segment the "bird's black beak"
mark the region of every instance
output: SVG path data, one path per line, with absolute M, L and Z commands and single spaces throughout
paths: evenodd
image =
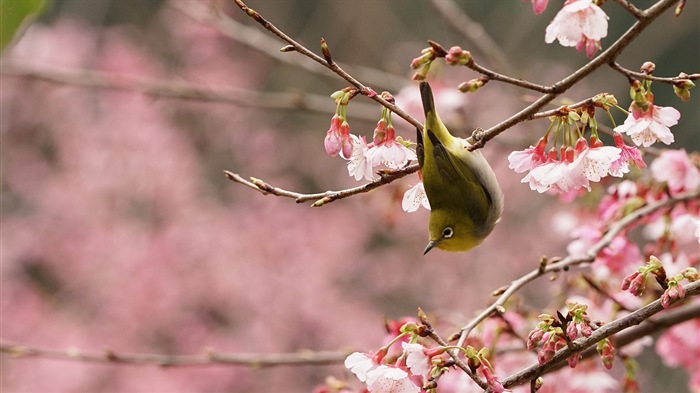
M 428 243 L 424 250 L 424 255 L 426 254 L 434 247 L 438 244 L 439 240 L 433 240 Z

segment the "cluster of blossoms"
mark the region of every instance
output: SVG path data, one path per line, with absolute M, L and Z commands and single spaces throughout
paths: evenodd
M 327 154 L 332 157 L 339 156 L 348 161 L 348 174 L 358 180 L 364 178 L 368 180 L 374 180 L 374 168 L 383 165 L 390 169 L 400 169 L 416 158 L 415 152 L 409 148 L 411 142 L 404 140 L 400 137 L 396 137 L 391 117 L 391 112 L 383 107 L 381 118 L 378 122 L 373 134 L 373 140 L 368 144 L 365 137 L 350 134 L 350 127 L 347 121 L 347 104 L 357 90 L 349 88 L 335 92 L 331 96 L 335 101 L 337 106 L 335 115 L 331 118 L 331 124 L 324 141 L 324 146 Z M 388 101 L 393 102 L 393 97 L 387 92 L 382 92 L 382 97 Z
M 479 351 L 470 346 L 465 348 L 445 347 L 430 347 L 421 342 L 421 332 L 427 327 L 413 322 L 406 322 L 399 330 L 399 334 L 391 339 L 388 343 L 373 354 L 356 352 L 348 356 L 345 361 L 345 365 L 360 381 L 364 383 L 368 392 L 377 393 L 408 393 L 428 391 L 436 391 L 442 377 L 455 365 L 447 353 L 451 349 L 461 350 L 465 354 L 468 365 L 472 371 L 481 375 L 492 392 L 498 393 L 506 391 L 494 373 L 494 369 L 488 359 L 489 353 L 485 348 Z M 399 342 L 402 348 L 398 351 L 394 350 Z
M 521 182 L 529 184 L 531 189 L 540 192 L 550 191 L 560 193 L 567 193 L 583 188 L 590 190 L 590 182 L 598 182 L 607 175 L 621 177 L 630 170 L 630 163 L 640 167 L 646 166 L 638 149 L 625 144 L 621 135 L 616 133 L 614 139 L 615 146 L 605 146 L 597 135 L 597 123 L 593 115 L 593 107 L 574 111 L 567 108 L 562 108 L 559 115 L 553 117 L 551 126 L 543 137 L 538 142 L 536 146 L 531 146 L 525 150 L 512 152 L 508 157 L 509 167 L 518 173 L 528 172 Z M 615 98 L 604 93 L 593 98 L 594 104 L 607 108 L 616 104 Z M 547 147 L 551 131 L 555 130 L 554 145 L 547 151 Z M 583 137 L 586 127 L 591 129 L 590 143 Z M 557 141 L 561 133 L 561 145 L 557 147 Z M 577 125 L 580 121 L 582 128 Z
M 595 116 L 595 108 L 599 107 L 608 112 L 611 107 L 619 108 L 614 97 L 607 94 L 599 94 L 592 99 L 593 105 L 575 111 L 565 107 L 560 110 L 560 114 L 552 117 L 552 125 L 536 145 L 521 151 L 512 152 L 508 157 L 509 167 L 518 173 L 528 172 L 521 182 L 529 184 L 530 188 L 541 193 L 548 191 L 565 194 L 583 188 L 590 190 L 590 182 L 598 182 L 606 176 L 621 177 L 630 171 L 630 164 L 643 169 L 646 165 L 637 146 L 627 146 L 622 135 L 627 134 L 636 145 L 647 147 L 659 140 L 668 145 L 675 140 L 669 128 L 677 123 L 681 113 L 671 107 L 661 107 L 653 105 L 653 95 L 650 90 L 650 82 L 634 83 L 631 90 L 633 99 L 628 117 L 622 125 L 615 127 L 613 138 L 614 146 L 605 146 L 598 137 Z M 549 135 L 555 129 L 554 146 L 547 150 Z M 587 126 L 591 129 L 590 144 L 583 136 Z M 563 133 L 561 145 L 557 148 L 557 136 Z
M 567 301 L 567 315 L 557 312 L 557 316 L 542 313 L 538 318 L 541 322 L 528 334 L 527 347 L 530 351 L 535 348 L 541 343 L 542 347 L 538 352 L 538 364 L 543 364 L 551 360 L 557 351 L 580 337 L 590 337 L 593 331 L 591 321 L 587 313 L 588 306 L 577 302 Z M 615 350 L 609 340 L 603 339 L 597 345 L 602 363 L 607 369 L 612 368 Z M 571 368 L 576 367 L 580 358 L 580 353 L 575 353 L 566 359 Z
M 652 256 L 647 264 L 631 274 L 625 277 L 621 286 L 622 291 L 628 291 L 636 296 L 642 296 L 645 289 L 646 278 L 650 273 L 655 276 L 657 282 L 661 284 L 664 290 L 661 296 L 661 303 L 664 308 L 668 308 L 672 300 L 678 300 L 685 297 L 685 291 L 682 285 L 683 281 L 693 282 L 700 279 L 700 275 L 695 267 L 686 267 L 681 272 L 670 277 L 668 277 L 665 269 L 661 261 L 657 257 Z

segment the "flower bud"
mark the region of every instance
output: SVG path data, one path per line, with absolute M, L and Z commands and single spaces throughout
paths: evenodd
M 465 50 L 458 46 L 452 46 L 445 57 L 445 59 L 448 65 L 456 66 L 459 65 L 464 65 L 468 64 L 472 60 L 470 52 Z
M 696 86 L 692 81 L 688 80 L 684 80 L 674 83 L 673 88 L 674 93 L 683 101 L 687 103 L 690 99 L 690 89 Z
M 652 62 L 648 61 L 643 63 L 640 69 L 641 72 L 645 74 L 649 75 L 653 73 L 655 69 L 655 64 Z

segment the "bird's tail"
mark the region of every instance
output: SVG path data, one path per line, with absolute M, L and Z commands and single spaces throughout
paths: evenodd
M 427 82 L 423 81 L 420 84 L 420 90 L 423 107 L 426 118 L 428 118 L 428 114 L 431 112 L 435 115 L 435 107 L 433 97 L 432 90 L 430 86 Z

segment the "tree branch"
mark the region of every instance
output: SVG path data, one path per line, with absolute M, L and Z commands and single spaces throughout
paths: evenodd
M 665 308 L 661 304 L 660 298 L 632 313 L 607 324 L 596 330 L 588 337 L 579 339 L 573 342 L 573 348 L 565 347 L 556 353 L 550 362 L 542 364 L 535 364 L 521 371 L 506 378 L 502 381 L 503 385 L 507 388 L 525 383 L 553 370 L 565 363 L 567 358 L 574 354 L 592 346 L 598 342 L 632 326 L 640 324 Z M 686 294 L 686 298 L 700 294 L 700 280 L 685 286 Z M 700 314 L 700 308 L 696 307 L 689 307 L 689 311 L 683 314 L 683 317 L 691 317 Z M 650 320 L 645 327 L 649 324 L 654 325 Z M 652 329 L 646 327 L 643 329 Z
M 103 349 L 102 353 L 94 352 L 83 352 L 75 348 L 63 350 L 35 347 L 2 341 L 0 345 L 0 353 L 6 353 L 18 358 L 28 358 L 35 357 L 85 362 L 123 364 L 169 367 L 178 367 L 201 366 L 220 364 L 256 368 L 282 366 L 319 365 L 336 364 L 343 361 L 352 351 L 301 351 L 293 353 L 258 353 L 242 354 L 218 353 L 210 348 L 204 349 L 202 354 L 194 355 L 175 355 L 120 353 L 108 348 Z

